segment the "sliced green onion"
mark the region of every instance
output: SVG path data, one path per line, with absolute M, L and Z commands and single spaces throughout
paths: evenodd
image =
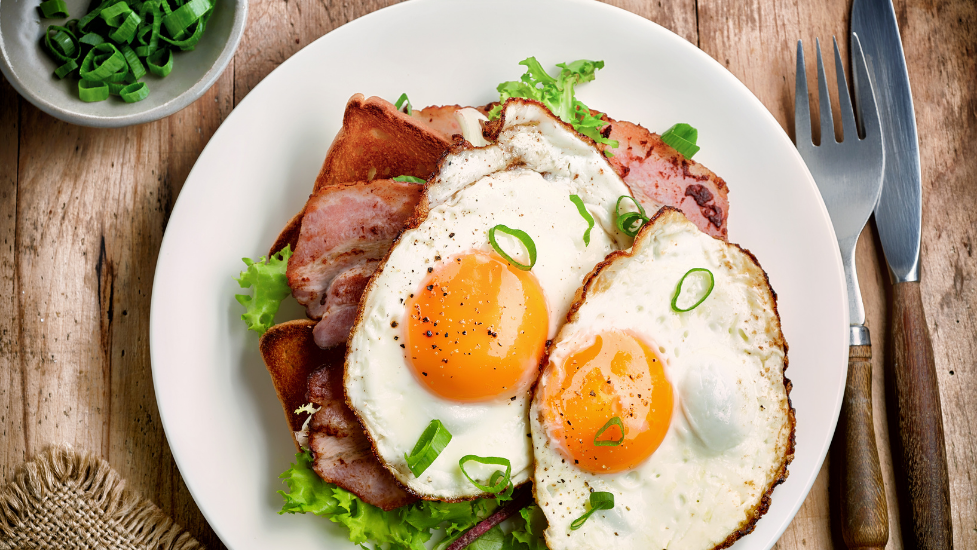
M 53 18 L 68 17 L 69 14 L 67 10 L 67 6 L 63 0 L 46 0 L 39 5 L 39 10 L 44 18 Z
M 128 69 L 123 54 L 112 44 L 106 42 L 93 47 L 84 58 L 80 71 L 81 79 L 95 81 L 105 81 L 113 78 L 123 69 L 127 75 Z
M 119 96 L 123 89 L 129 84 L 123 83 L 116 83 L 106 82 L 108 87 L 110 95 Z
M 641 204 L 633 197 L 629 195 L 621 195 L 618 200 L 615 209 L 616 223 L 617 228 L 622 232 L 631 237 L 636 236 L 641 227 L 649 220 Z M 638 211 L 633 211 L 621 212 L 621 202 L 626 199 L 630 200 L 637 206 Z
M 76 61 L 72 59 L 68 59 L 64 64 L 58 67 L 55 71 L 55 75 L 60 79 L 64 78 L 79 67 Z
M 518 229 L 512 229 L 504 225 L 500 224 L 490 228 L 488 235 L 490 243 L 495 251 L 501 255 L 508 262 L 512 265 L 521 270 L 526 271 L 530 270 L 535 265 L 537 257 L 537 252 L 533 239 L 525 232 Z M 530 264 L 522 264 L 516 261 L 500 247 L 495 236 L 497 232 L 512 236 L 520 241 L 526 248 L 529 256 Z
M 125 59 L 129 66 L 129 70 L 130 78 L 134 81 L 141 79 L 147 72 L 145 68 L 132 48 L 127 45 L 122 45 L 121 50 Z
M 78 29 L 82 32 L 86 32 L 88 25 L 98 17 L 99 17 L 104 8 L 108 7 L 108 3 L 103 1 L 102 4 L 97 7 L 83 17 L 81 19 L 78 24 Z
M 149 93 L 149 89 L 145 82 L 136 82 L 126 86 L 119 91 L 119 96 L 127 103 L 132 103 L 140 101 L 146 98 Z
M 50 25 L 45 33 L 44 40 L 45 47 L 58 62 L 65 63 L 70 59 L 77 61 L 80 53 L 75 36 L 70 30 L 63 26 Z
M 78 86 L 80 99 L 85 102 L 95 102 L 102 101 L 108 98 L 109 94 L 109 90 L 108 85 L 102 82 L 95 82 L 84 80 L 79 81 Z
M 590 495 L 590 509 L 581 516 L 573 521 L 570 526 L 570 530 L 576 530 L 583 526 L 592 514 L 599 510 L 609 510 L 614 508 L 614 495 L 609 492 L 592 492 Z
M 162 17 L 159 6 L 159 3 L 153 3 L 148 9 L 151 11 L 153 19 L 150 34 L 150 39 L 147 48 L 147 54 L 151 55 L 157 51 L 162 23 Z M 166 0 L 161 0 L 161 4 L 166 4 Z
M 509 460 L 501 457 L 481 457 L 474 455 L 466 455 L 459 460 L 459 466 L 462 472 L 470 482 L 480 490 L 484 492 L 495 494 L 507 488 L 510 482 L 511 472 L 511 464 Z M 497 465 L 505 467 L 505 471 L 498 470 L 490 476 L 490 485 L 484 485 L 475 480 L 465 469 L 466 462 L 476 462 L 485 465 Z
M 109 38 L 119 44 L 127 44 L 131 43 L 142 20 L 135 12 L 130 12 L 120 26 L 108 34 Z
M 156 76 L 161 78 L 166 76 L 171 72 L 173 65 L 173 57 L 172 50 L 166 49 L 161 49 L 147 58 L 147 64 L 150 72 Z M 161 63 L 163 59 L 166 59 L 165 63 Z
M 181 34 L 197 21 L 213 7 L 208 0 L 192 0 L 163 17 L 162 22 L 173 39 L 179 39 Z
M 593 217 L 586 208 L 581 198 L 577 195 L 570 195 L 570 199 L 577 208 L 578 212 L 588 224 L 588 229 L 584 232 L 583 239 L 586 246 L 589 246 L 591 231 L 595 225 L 595 221 Z
M 127 14 L 131 13 L 131 9 L 125 1 L 120 1 L 101 10 L 100 14 L 103 20 L 111 27 L 117 27 L 121 25 Z
M 688 159 L 690 159 L 701 149 L 696 145 L 697 139 L 697 130 L 688 124 L 684 123 L 677 123 L 663 133 L 661 139 Z
M 616 416 L 607 421 L 603 427 L 597 432 L 594 438 L 594 446 L 618 446 L 623 443 L 625 436 L 625 429 L 620 417 Z M 599 439 L 611 426 L 618 426 L 622 432 L 619 440 L 601 440 Z
M 95 46 L 104 42 L 105 41 L 102 36 L 92 32 L 84 35 L 79 39 L 79 43 L 84 44 L 90 46 Z
M 395 108 L 399 110 L 406 104 L 406 108 L 405 111 L 407 115 L 412 115 L 412 107 L 409 99 L 406 93 L 403 93 L 398 99 L 395 104 Z
M 709 270 L 705 268 L 692 268 L 679 280 L 671 302 L 671 308 L 676 312 L 685 312 L 693 310 L 705 301 L 711 293 L 714 287 L 715 282 L 713 273 Z M 684 282 L 689 275 L 698 272 L 703 272 L 708 274 L 708 286 L 702 295 L 691 307 L 684 309 L 679 308 L 677 304 L 679 297 L 682 292 Z
M 408 176 L 399 176 L 392 178 L 393 181 L 410 183 L 423 184 L 427 181 L 423 179 L 411 176 Z
M 189 51 L 193 50 L 200 39 L 205 29 L 205 21 L 202 17 L 195 25 L 193 33 L 187 38 L 175 39 L 171 39 L 160 34 L 160 38 L 164 41 L 185 51 Z M 185 35 L 185 33 L 181 33 L 181 35 Z
M 415 477 L 419 476 L 431 465 L 452 439 L 450 432 L 444 427 L 440 420 L 434 419 L 428 426 L 422 434 L 409 455 L 404 454 L 408 467 Z

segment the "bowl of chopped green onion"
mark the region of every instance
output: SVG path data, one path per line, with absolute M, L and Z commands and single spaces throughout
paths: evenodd
M 247 0 L 10 0 L 0 2 L 0 71 L 20 94 L 46 113 L 74 124 L 97 127 L 121 127 L 153 121 L 177 112 L 196 100 L 212 86 L 230 62 L 243 34 L 247 12 Z

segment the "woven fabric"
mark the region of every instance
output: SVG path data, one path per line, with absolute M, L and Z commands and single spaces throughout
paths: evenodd
M 47 549 L 189 550 L 203 549 L 201 545 L 156 506 L 125 488 L 126 482 L 101 458 L 62 446 L 51 448 L 23 466 L 13 481 L 0 489 L 0 550 Z

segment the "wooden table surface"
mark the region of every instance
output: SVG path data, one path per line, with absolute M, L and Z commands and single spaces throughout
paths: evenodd
M 208 140 L 238 102 L 274 68 L 322 34 L 393 2 L 381 0 L 251 0 L 248 27 L 233 62 L 206 95 L 179 113 L 153 123 L 117 130 L 81 128 L 56 120 L 25 101 L 0 76 L 0 433 L 0 479 L 9 480 L 21 463 L 54 442 L 99 452 L 143 495 L 153 500 L 209 548 L 223 547 L 190 498 L 167 445 L 154 396 L 149 355 L 149 309 L 155 262 L 169 215 L 189 171 Z M 977 289 L 974 250 L 977 244 L 977 10 L 973 0 L 895 0 L 916 107 L 923 181 L 922 295 L 934 347 L 942 401 L 950 482 L 955 548 L 977 548 Z M 718 60 L 751 89 L 792 137 L 796 39 L 813 47 L 814 37 L 847 39 L 849 0 L 613 0 L 618 5 L 668 28 Z M 886 294 L 892 293 L 875 230 L 870 225 L 860 237 L 857 265 L 870 327 L 875 338 L 873 402 L 892 528 L 888 548 L 903 548 L 907 527 L 900 527 L 901 486 L 893 473 L 887 407 L 887 358 L 881 343 L 888 328 Z M 830 457 L 804 504 L 776 547 L 785 549 L 842 547 L 829 495 Z M 808 69 L 809 83 L 816 79 L 813 62 Z

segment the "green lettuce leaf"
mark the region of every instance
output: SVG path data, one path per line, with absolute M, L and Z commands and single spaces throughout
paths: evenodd
M 511 97 L 527 98 L 541 102 L 563 121 L 572 125 L 575 130 L 597 142 L 616 148 L 619 142 L 601 136 L 600 129 L 608 124 L 603 119 L 604 113 L 591 114 L 591 110 L 583 103 L 575 98 L 574 87 L 578 84 L 594 80 L 596 71 L 604 67 L 603 61 L 578 60 L 570 63 L 556 64 L 561 70 L 557 77 L 549 75 L 535 57 L 530 57 L 518 63 L 528 68 L 519 81 L 502 82 L 496 89 L 500 92 L 500 104 L 489 111 L 489 118 L 494 119 L 499 116 L 503 103 Z
M 425 545 L 436 532 L 444 531 L 444 538 L 435 546 L 435 550 L 446 548 L 456 538 L 495 511 L 508 497 L 483 499 L 469 502 L 450 503 L 431 501 L 421 501 L 387 512 L 364 502 L 353 494 L 333 484 L 325 482 L 312 470 L 312 453 L 306 450 L 296 455 L 296 462 L 280 476 L 290 491 L 278 491 L 285 501 L 280 513 L 312 513 L 343 525 L 349 530 L 349 541 L 362 545 L 369 542 L 375 548 L 383 547 L 392 550 L 427 550 Z M 534 517 L 530 508 L 538 510 L 534 505 L 521 511 L 521 517 L 514 518 L 515 528 L 509 534 L 493 533 L 497 527 L 478 540 L 492 534 L 481 546 L 469 545 L 471 549 L 545 550 L 538 524 L 526 519 Z M 501 545 L 494 545 L 498 534 L 502 534 Z
M 279 308 L 281 301 L 291 293 L 285 274 L 289 258 L 292 254 L 291 246 L 289 245 L 266 260 L 263 256 L 256 262 L 248 258 L 242 258 L 247 267 L 236 280 L 242 289 L 252 287 L 253 295 L 239 294 L 235 296 L 236 300 L 247 309 L 242 317 L 250 329 L 262 334 L 273 325 L 275 315 Z

